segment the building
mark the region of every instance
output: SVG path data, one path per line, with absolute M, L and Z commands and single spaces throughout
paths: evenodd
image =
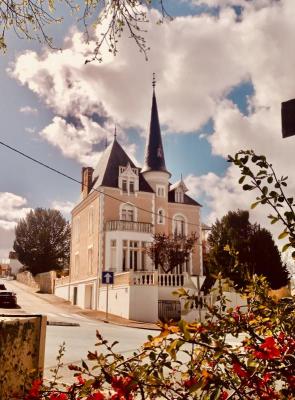
M 156 269 L 145 252 L 146 247 L 153 239 L 153 234 L 158 233 L 187 235 L 195 231 L 201 238 L 200 204 L 186 194 L 188 189 L 182 179 L 173 184 L 170 183 L 171 175 L 166 167 L 158 114 L 154 82 L 153 89 L 150 127 L 145 150 L 145 158 L 143 169 L 136 166 L 121 146 L 115 134 L 113 140 L 103 153 L 95 169 L 88 167 L 82 168 L 82 177 L 81 200 L 72 211 L 72 236 L 70 273 L 69 277 L 57 280 L 55 292 L 58 296 L 68 299 L 73 303 L 87 309 L 106 310 L 106 287 L 101 282 L 102 271 L 111 271 L 115 273 L 114 283 L 108 290 L 108 312 L 128 318 L 145 321 L 158 321 L 160 303 L 161 309 L 160 314 L 170 307 L 179 310 L 179 304 L 171 294 L 177 287 L 183 286 L 196 290 L 200 288 L 200 276 L 202 276 L 202 245 L 200 240 L 187 263 L 166 274 Z

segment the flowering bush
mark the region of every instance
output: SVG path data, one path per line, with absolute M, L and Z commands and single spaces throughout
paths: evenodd
M 252 286 L 244 291 L 248 305 L 244 307 L 227 308 L 227 301 L 220 289 L 218 305 L 209 308 L 204 322 L 187 323 L 183 320 L 176 324 L 162 324 L 160 333 L 154 337 L 149 337 L 147 342 L 135 353 L 127 358 L 115 352 L 116 342 L 110 343 L 97 332 L 97 346 L 105 351 L 88 352 L 88 361 L 79 366 L 72 365 L 68 368 L 74 371 L 76 381 L 70 385 L 60 385 L 54 380 L 47 386 L 39 380 L 35 381 L 25 400 L 69 400 L 74 399 L 87 400 L 184 399 L 293 399 L 295 387 L 295 334 L 293 329 L 295 312 L 294 299 L 290 298 L 282 299 L 277 302 L 267 296 L 266 280 L 256 278 Z
M 58 375 L 64 348 L 59 351 L 57 367 L 53 371 L 53 379 L 47 386 L 39 380 L 34 381 L 24 400 L 130 400 L 134 399 L 149 400 L 156 399 L 179 400 L 213 400 L 294 399 L 295 387 L 295 332 L 294 327 L 295 307 L 294 298 L 282 298 L 279 302 L 268 295 L 269 291 L 265 278 L 254 277 L 253 283 L 244 289 L 242 293 L 247 299 L 247 306 L 243 307 L 228 308 L 227 300 L 222 292 L 222 285 L 220 279 L 216 306 L 208 307 L 204 323 L 197 322 L 189 323 L 182 320 L 176 324 L 160 324 L 160 335 L 148 337 L 148 341 L 136 352 L 131 356 L 125 357 L 115 351 L 116 342 L 110 343 L 97 332 L 97 346 L 103 351 L 89 352 L 87 357 L 88 362 L 83 361 L 81 366 L 69 366 L 74 372 L 76 381 L 70 385 L 58 384 Z M 277 214 L 270 216 L 272 223 L 280 221 L 284 224 L 284 230 L 279 238 L 288 237 L 288 243 L 284 245 L 283 251 L 289 248 L 295 249 L 295 228 L 294 199 L 285 195 L 283 189 L 286 185 L 286 178 L 278 179 L 271 164 L 267 163 L 265 156 L 256 156 L 253 151 L 242 151 L 229 160 L 241 168 L 242 177 L 240 183 L 249 178 L 251 184 L 244 185 L 243 190 L 260 190 L 261 194 L 251 208 L 258 204 L 269 204 Z M 185 298 L 187 303 L 197 301 L 183 289 L 179 289 L 179 296 Z M 251 161 L 261 169 L 255 174 L 246 164 Z M 266 184 L 274 184 L 274 188 L 270 193 Z M 288 209 L 285 212 L 280 211 L 284 203 Z M 295 251 L 291 254 L 295 259 Z

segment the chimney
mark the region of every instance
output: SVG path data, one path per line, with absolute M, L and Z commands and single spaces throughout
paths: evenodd
M 92 180 L 92 176 L 94 169 L 91 167 L 83 167 L 82 170 L 82 185 L 81 189 L 82 195 L 82 199 L 85 199 L 89 193 L 91 188 Z

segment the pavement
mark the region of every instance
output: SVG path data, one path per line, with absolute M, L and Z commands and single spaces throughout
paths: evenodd
M 56 296 L 52 294 L 39 293 L 37 290 L 22 283 L 17 281 L 12 282 L 21 288 L 20 289 L 26 290 L 28 292 L 48 303 L 62 308 L 66 313 L 74 315 L 84 317 L 98 321 L 115 325 L 118 325 L 132 328 L 152 330 L 160 330 L 159 326 L 155 323 L 151 323 L 126 319 L 119 316 L 108 313 L 107 319 L 105 312 L 95 310 L 81 309 L 80 307 L 72 305 L 69 301 Z M 57 325 L 64 326 L 68 324 L 63 321 L 58 321 L 50 321 L 48 325 Z M 68 323 L 69 327 L 74 324 Z

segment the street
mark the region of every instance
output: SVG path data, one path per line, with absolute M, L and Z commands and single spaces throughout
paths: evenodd
M 62 371 L 61 375 L 69 382 L 72 375 L 68 370 L 67 365 L 73 363 L 75 364 L 86 358 L 88 350 L 98 349 L 94 347 L 96 340 L 95 334 L 97 329 L 102 334 L 104 338 L 112 342 L 116 340 L 120 343 L 116 347 L 117 351 L 123 354 L 130 354 L 141 346 L 146 340 L 148 335 L 156 335 L 157 331 L 126 327 L 103 322 L 90 317 L 78 314 L 79 308 L 71 305 L 61 299 L 61 302 L 56 301 L 56 297 L 49 295 L 36 294 L 34 290 L 16 281 L 12 281 L 2 280 L 7 289 L 17 293 L 18 305 L 21 307 L 17 309 L 4 309 L 0 308 L 0 314 L 39 314 L 46 315 L 49 321 L 58 325 L 53 325 L 47 326 L 46 339 L 45 364 L 45 378 L 51 377 L 50 369 L 56 365 L 56 358 L 60 345 L 65 341 L 66 351 L 63 361 L 65 365 Z M 80 326 L 59 326 L 58 323 L 67 324 L 65 323 L 78 324 Z

